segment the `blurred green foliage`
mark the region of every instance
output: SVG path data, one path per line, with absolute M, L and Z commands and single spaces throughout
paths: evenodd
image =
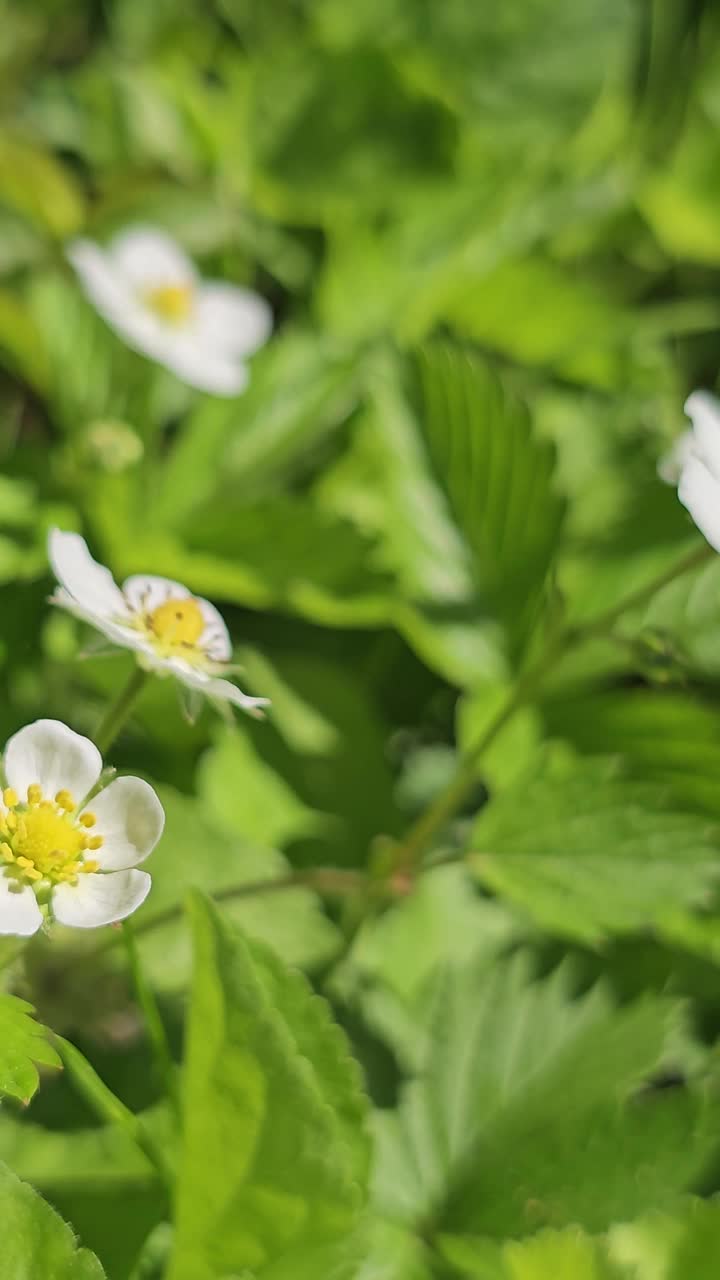
M 60 931 L 1 956 L 0 1199 L 8 1280 L 370 1280 L 715 1280 L 720 1239 L 717 1060 L 720 570 L 715 562 L 677 579 L 558 662 L 481 759 L 458 814 L 440 830 L 417 882 L 385 875 L 404 832 L 445 787 L 545 646 L 665 570 L 699 539 L 655 465 L 684 425 L 682 401 L 694 386 L 717 387 L 720 350 L 720 14 L 709 0 L 516 0 L 504 6 L 461 0 L 209 0 L 0 0 L 0 740 L 35 717 L 54 716 L 90 735 L 129 671 L 128 657 L 92 655 L 81 626 L 50 609 L 45 534 L 54 525 L 81 530 L 119 579 L 136 572 L 164 574 L 213 599 L 227 619 L 249 688 L 273 700 L 267 721 L 224 724 L 207 709 L 190 725 L 169 680 L 150 683 L 111 754 L 112 765 L 150 777 L 167 807 L 167 833 L 149 865 L 155 887 L 137 917 L 138 946 L 178 1058 L 185 1043 L 182 1133 L 161 1098 L 116 937 Z M 276 326 L 241 397 L 221 400 L 196 392 L 123 345 L 83 298 L 64 251 L 77 234 L 101 240 L 134 223 L 164 227 L 210 275 L 255 288 L 273 305 Z M 70 1078 L 18 994 L 75 1044 L 141 1124 L 137 1132 L 95 1113 Z

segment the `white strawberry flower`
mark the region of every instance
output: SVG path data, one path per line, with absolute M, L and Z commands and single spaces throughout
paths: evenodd
M 222 675 L 229 673 L 232 650 L 230 637 L 222 616 L 209 601 L 192 595 L 182 584 L 159 576 L 133 575 L 119 588 L 110 571 L 93 559 L 85 541 L 80 535 L 53 529 L 49 535 L 48 555 L 59 586 L 51 601 L 94 627 L 115 645 L 134 651 L 140 666 L 161 676 L 172 676 L 196 695 L 202 695 L 219 704 L 230 703 L 257 717 L 269 699 L 249 696 Z
M 101 780 L 102 760 L 96 745 L 61 722 L 40 719 L 17 732 L 6 744 L 3 760 L 5 786 L 0 799 L 0 935 L 29 936 L 37 932 L 46 918 L 79 928 L 96 928 L 124 919 L 141 905 L 151 888 L 151 876 L 135 868 L 152 852 L 164 828 L 164 810 L 151 785 L 136 777 L 119 777 L 88 799 Z
M 202 280 L 182 248 L 163 230 L 138 225 L 119 234 L 105 248 L 85 238 L 71 242 L 66 253 L 89 300 L 107 323 L 129 346 L 165 366 L 188 385 L 222 396 L 236 396 L 248 383 L 248 369 L 243 360 L 267 342 L 272 328 L 272 312 L 263 298 L 251 291 L 222 281 Z
M 661 461 L 659 471 L 662 478 L 678 485 L 678 497 L 690 514 L 695 524 L 715 550 L 720 551 L 720 402 L 707 392 L 695 391 L 687 399 L 684 408 L 693 426 L 681 435 L 669 455 Z

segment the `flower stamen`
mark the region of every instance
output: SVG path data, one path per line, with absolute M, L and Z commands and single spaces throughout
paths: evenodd
M 153 635 L 165 645 L 172 646 L 195 646 L 205 631 L 205 621 L 198 601 L 192 597 L 186 598 L 167 600 L 147 615 L 147 624 Z
M 8 837 L 0 843 L 0 854 L 7 865 L 5 874 L 19 881 L 33 884 L 41 880 L 50 884 L 77 883 L 78 874 L 98 871 L 98 861 L 85 859 L 85 848 L 99 849 L 103 844 L 103 836 L 97 835 L 88 840 L 85 830 L 97 821 L 91 813 L 77 819 L 72 816 L 77 806 L 71 792 L 66 789 L 58 790 L 54 801 L 43 800 L 41 785 L 34 783 L 27 787 L 27 804 L 20 803 L 16 792 L 11 788 L 4 788 L 3 799 L 9 811 L 3 815 L 3 833 Z
M 187 322 L 193 310 L 194 298 L 194 290 L 190 284 L 166 284 L 151 287 L 144 291 L 144 296 L 149 306 L 161 320 L 172 325 L 179 326 Z

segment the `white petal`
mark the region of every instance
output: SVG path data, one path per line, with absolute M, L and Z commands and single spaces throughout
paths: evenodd
M 8 877 L 4 874 L 0 874 L 0 935 L 31 936 L 42 926 L 43 917 L 32 889 L 28 885 L 19 886 L 17 881 Z
M 190 688 L 196 689 L 210 699 L 232 703 L 252 715 L 261 714 L 259 709 L 270 705 L 270 700 L 262 697 L 253 697 L 245 694 L 238 687 L 228 680 L 214 677 L 177 659 L 172 659 L 167 664 L 179 680 Z
M 103 319 L 135 350 L 161 363 L 165 363 L 166 352 L 172 346 L 176 336 L 175 328 L 164 323 L 146 303 L 141 293 L 119 269 L 109 255 L 89 241 L 76 241 L 69 247 L 68 256 L 77 273 L 85 293 Z
M 179 379 L 189 385 L 212 394 L 229 397 L 239 394 L 247 385 L 249 378 L 248 370 L 239 359 L 215 348 L 203 344 L 193 331 L 178 331 L 167 345 L 162 358 L 164 364 L 174 372 Z
M 664 483 L 675 486 L 678 484 L 683 468 L 695 451 L 695 437 L 692 430 L 687 430 L 679 436 L 669 451 L 660 458 L 657 467 L 658 475 Z
M 124 919 L 139 907 L 146 898 L 151 886 L 151 878 L 147 873 L 133 869 L 107 873 L 81 874 L 76 885 L 60 884 L 54 888 L 51 900 L 52 913 L 61 924 L 81 928 L 96 928 Z
M 194 286 L 197 276 L 193 263 L 178 244 L 162 230 L 147 226 L 136 226 L 116 235 L 109 245 L 109 255 L 115 268 L 135 290 L 139 291 L 166 286 Z
M 85 541 L 79 534 L 52 529 L 48 539 L 48 554 L 54 572 L 60 584 L 76 603 L 92 616 L 121 618 L 128 613 L 124 598 L 113 578 L 110 570 L 93 559 Z
M 693 424 L 694 440 L 694 449 L 704 461 L 714 476 L 720 481 L 720 405 L 714 397 L 705 391 L 695 391 L 686 400 L 684 408 L 686 414 L 690 417 Z
M 177 598 L 186 598 L 191 594 L 186 587 L 175 581 L 163 577 L 150 575 L 133 575 L 123 582 L 123 593 L 131 609 L 135 612 L 145 612 L 153 610 L 170 599 Z
M 272 332 L 273 317 L 271 308 L 261 296 L 249 290 L 221 282 L 208 282 L 201 285 L 198 290 L 195 313 L 195 323 L 205 346 L 219 348 L 237 357 L 248 356 L 266 343 Z
M 154 790 L 147 782 L 135 777 L 123 777 L 117 779 L 92 799 L 88 807 L 98 820 L 93 832 L 103 836 L 104 842 L 102 848 L 90 852 L 88 856 L 99 863 L 103 871 L 115 871 L 133 867 L 145 859 L 156 845 L 163 831 L 165 817 L 163 808 Z
M 699 458 L 692 456 L 683 469 L 678 489 L 679 499 L 689 512 L 697 526 L 714 549 L 720 551 L 720 482 Z
M 205 623 L 205 629 L 200 639 L 199 643 L 208 655 L 216 662 L 227 662 L 232 655 L 232 645 L 229 633 L 223 617 L 213 604 L 203 598 L 195 597 L 201 610 Z
M 67 257 L 76 272 L 84 292 L 99 312 L 113 323 L 116 317 L 121 320 L 136 297 L 135 290 L 130 288 L 114 266 L 108 254 L 92 241 L 81 239 L 72 242 L 66 250 Z
M 68 594 L 61 589 L 50 598 L 51 603 L 63 608 L 78 619 L 91 625 L 108 639 L 112 644 L 138 652 L 154 652 L 150 643 L 143 633 L 132 627 L 110 621 L 106 619 L 97 617 L 77 604 Z
M 63 723 L 55 720 L 39 720 L 20 730 L 9 739 L 5 749 L 4 766 L 7 782 L 24 800 L 29 785 L 39 782 L 46 797 L 52 799 L 59 790 L 68 789 L 79 803 L 97 782 L 102 769 L 102 758 L 96 746 L 90 740 L 75 732 Z

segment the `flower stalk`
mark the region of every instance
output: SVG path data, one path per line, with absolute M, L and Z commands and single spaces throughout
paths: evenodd
M 158 1082 L 167 1094 L 178 1114 L 180 1109 L 180 1102 L 175 1069 L 163 1021 L 152 988 L 145 975 L 142 965 L 131 920 L 126 920 L 122 922 L 122 935 L 129 968 L 137 1000 L 143 1014 L 153 1054 Z
M 116 700 L 110 706 L 103 717 L 95 733 L 95 742 L 103 756 L 117 739 L 148 679 L 148 673 L 136 665 Z

